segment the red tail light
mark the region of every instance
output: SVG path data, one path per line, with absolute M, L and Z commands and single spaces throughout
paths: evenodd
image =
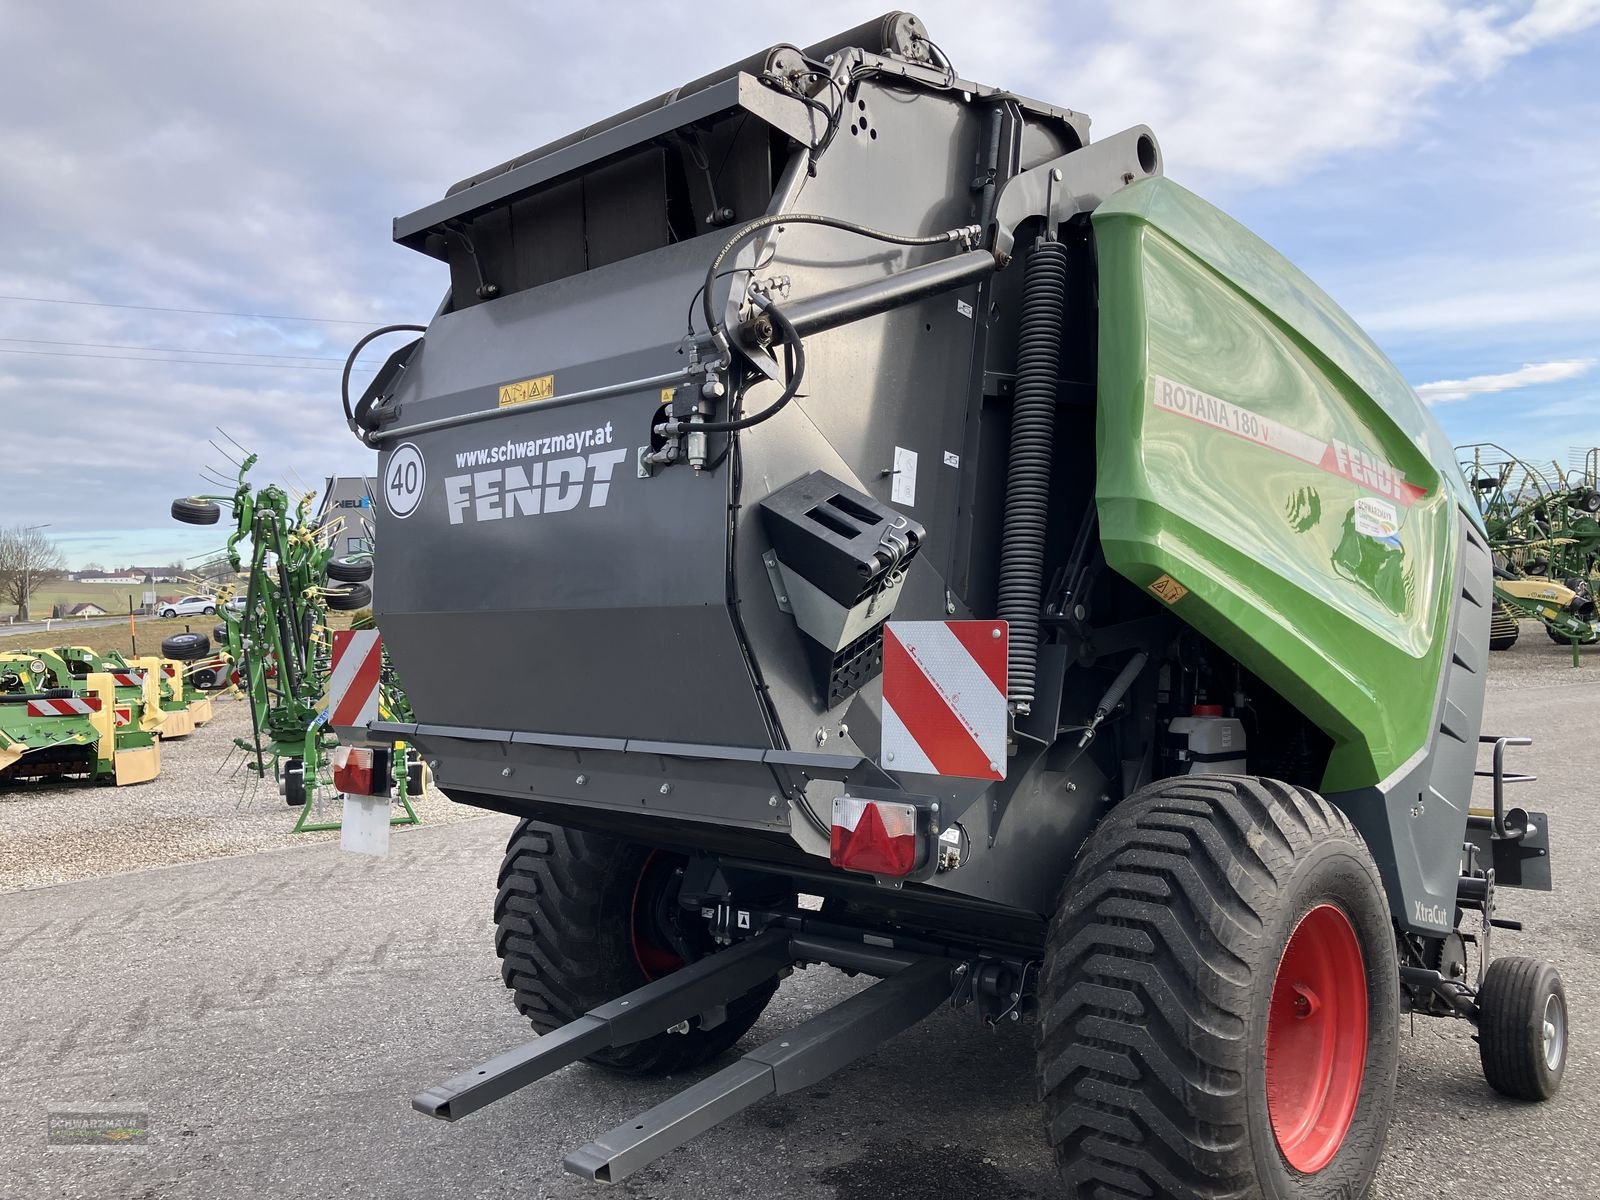
M 834 800 L 830 846 L 830 861 L 835 866 L 854 871 L 895 878 L 904 878 L 917 869 L 922 839 L 919 834 L 918 810 L 914 804 L 840 796 Z
M 383 749 L 341 746 L 334 750 L 331 758 L 334 787 L 344 794 L 368 796 L 388 795 L 392 785 L 389 772 L 390 752 Z

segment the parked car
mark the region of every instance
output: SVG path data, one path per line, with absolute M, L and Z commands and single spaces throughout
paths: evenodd
M 215 598 L 210 596 L 188 596 L 173 602 L 166 602 L 158 607 L 159 615 L 165 618 L 194 615 L 213 615 L 217 610 Z

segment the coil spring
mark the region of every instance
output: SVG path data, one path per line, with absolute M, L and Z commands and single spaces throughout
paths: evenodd
M 1059 380 L 1059 355 L 1066 304 L 1068 253 L 1060 242 L 1040 242 L 1032 249 L 1024 273 L 1005 506 L 1001 547 L 997 613 L 1008 625 L 1008 699 L 1025 712 L 1034 699 L 1053 448 Z

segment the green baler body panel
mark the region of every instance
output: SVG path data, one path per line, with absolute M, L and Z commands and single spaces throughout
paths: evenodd
M 1234 656 L 1334 738 L 1324 787 L 1335 792 L 1377 783 L 1429 744 L 1454 599 L 1460 510 L 1477 514 L 1449 443 L 1419 398 L 1377 347 L 1315 284 L 1253 234 L 1185 189 L 1159 177 L 1124 189 L 1094 212 L 1100 292 L 1097 496 L 1104 552 L 1112 568 L 1171 603 L 1174 613 Z

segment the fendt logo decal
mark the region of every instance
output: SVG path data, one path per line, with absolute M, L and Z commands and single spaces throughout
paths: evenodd
M 1336 439 L 1329 442 L 1235 404 L 1152 373 L 1151 404 L 1156 408 L 1191 419 L 1312 465 L 1408 507 L 1427 494 L 1425 489 L 1406 480 L 1403 471 L 1368 451 Z
M 513 466 L 487 469 L 445 478 L 444 485 L 450 524 L 457 525 L 469 519 L 478 522 L 553 514 L 573 510 L 586 501 L 587 507 L 595 508 L 607 505 L 613 472 L 628 455 L 624 448 Z

